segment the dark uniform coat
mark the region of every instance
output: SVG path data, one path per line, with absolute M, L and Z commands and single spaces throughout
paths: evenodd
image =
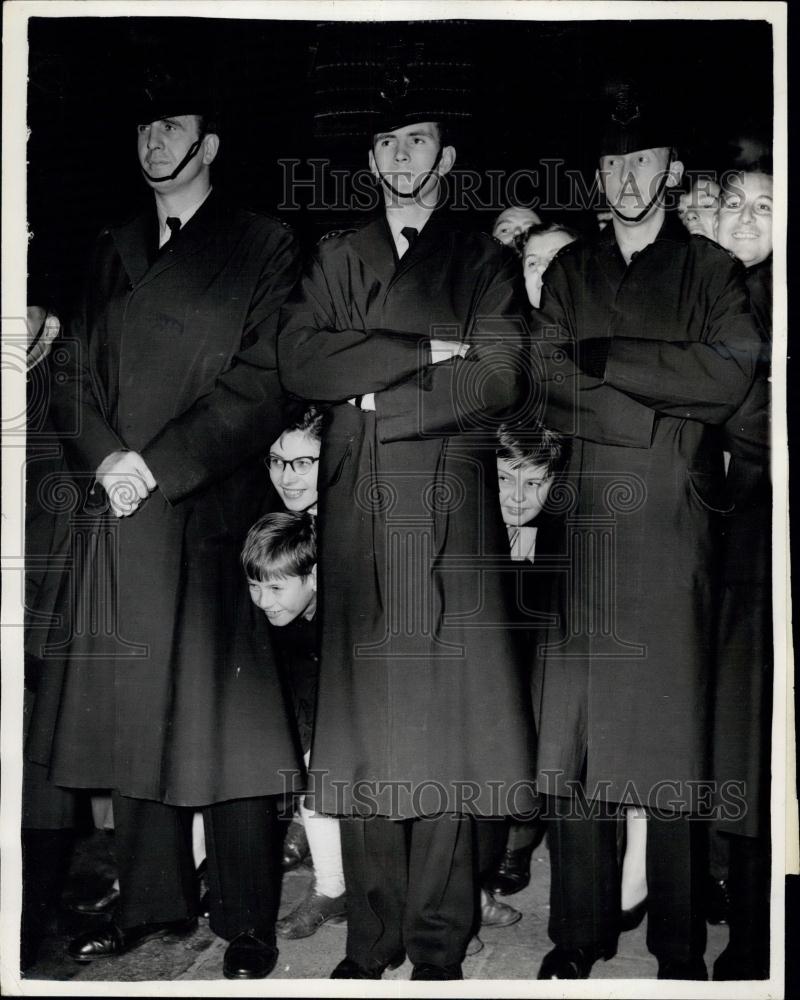
M 448 812 L 498 814 L 529 809 L 534 749 L 529 696 L 508 629 L 506 599 L 496 557 L 509 551 L 499 509 L 495 454 L 497 421 L 518 401 L 524 301 L 518 261 L 489 237 L 455 230 L 445 218 L 434 215 L 398 264 L 388 223 L 382 217 L 358 231 L 323 240 L 282 315 L 278 365 L 286 388 L 307 399 L 333 402 L 324 428 L 320 472 L 320 682 L 311 764 L 323 791 L 314 804 L 326 812 L 410 816 Z M 430 365 L 431 336 L 473 344 L 467 357 Z M 363 411 L 346 402 L 352 396 L 375 392 L 376 412 Z
M 578 780 L 585 765 L 587 792 L 615 802 L 629 801 L 669 808 L 698 808 L 700 792 L 690 783 L 709 779 L 709 672 L 719 598 L 714 566 L 724 467 L 718 429 L 737 409 L 752 383 L 760 337 L 749 307 L 742 266 L 710 240 L 691 236 L 669 215 L 656 239 L 626 266 L 610 226 L 596 241 L 565 247 L 547 271 L 533 349 L 543 367 L 547 425 L 575 437 L 566 483 L 576 494 L 570 519 L 571 577 L 563 592 L 563 635 L 539 660 L 539 769 L 542 792 L 566 793 L 565 780 Z M 611 338 L 604 379 L 593 378 L 576 368 L 573 347 L 589 338 Z
M 754 836 L 768 832 L 773 660 L 772 647 L 771 552 L 770 409 L 769 377 L 772 327 L 772 258 L 747 270 L 746 279 L 754 314 L 760 319 L 765 340 L 757 378 L 739 410 L 724 426 L 723 446 L 732 454 L 726 482 L 727 510 L 723 523 L 722 602 L 719 627 L 714 725 L 714 773 L 718 795 L 718 828 L 725 832 Z
M 65 786 L 118 788 L 125 795 L 192 807 L 232 798 L 282 792 L 297 774 L 297 762 L 263 616 L 251 607 L 236 557 L 268 483 L 260 458 L 280 428 L 280 391 L 276 373 L 275 342 L 278 310 L 297 275 L 297 247 L 292 235 L 275 220 L 231 208 L 214 192 L 157 257 L 155 212 L 101 234 L 91 271 L 83 315 L 73 331 L 74 374 L 53 393 L 53 418 L 64 431 L 72 467 L 90 484 L 101 460 L 120 447 L 140 451 L 159 485 L 133 516 L 117 519 L 79 503 L 73 514 L 69 570 L 60 597 L 64 629 L 51 637 L 29 745 L 31 758 L 50 765 L 52 781 Z
M 50 418 L 49 405 L 54 379 L 58 377 L 58 365 L 53 366 L 51 356 L 45 358 L 28 372 L 25 485 L 25 658 L 23 714 L 23 732 L 27 736 L 43 665 L 40 655 L 42 641 L 46 639 L 53 617 L 61 573 L 53 554 L 64 550 L 69 528 L 68 513 L 59 507 L 58 498 L 68 482 L 62 447 Z M 79 820 L 78 797 L 74 791 L 52 785 L 47 779 L 47 768 L 24 759 L 23 766 L 22 827 L 38 829 L 72 829 Z M 56 353 L 61 356 L 59 339 L 56 343 Z

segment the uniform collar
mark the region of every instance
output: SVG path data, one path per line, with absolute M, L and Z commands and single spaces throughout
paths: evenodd
M 192 224 L 181 230 L 179 239 L 170 253 L 160 254 L 151 264 L 150 255 L 155 220 L 152 208 L 121 226 L 111 229 L 110 233 L 132 285 L 152 279 L 204 245 L 225 218 L 223 202 L 217 193 L 209 193 L 205 200 L 193 211 Z
M 675 211 L 667 210 L 661 227 L 652 244 L 662 242 L 683 243 L 688 243 L 690 235 L 685 227 L 680 221 Z M 598 241 L 601 245 L 613 248 L 618 248 L 613 223 L 609 223 L 599 234 Z
M 210 186 L 203 196 L 195 203 L 186 210 L 178 215 L 181 225 L 181 231 L 208 198 L 214 188 Z M 166 242 L 167 221 L 168 216 L 166 211 L 158 200 L 156 200 L 156 208 L 158 220 L 160 241 Z
M 422 260 L 427 258 L 439 248 L 441 234 L 446 228 L 446 214 L 438 209 L 431 216 L 412 245 L 398 262 L 395 243 L 384 212 L 354 235 L 351 245 L 363 260 L 385 284 L 397 276 L 405 273 Z

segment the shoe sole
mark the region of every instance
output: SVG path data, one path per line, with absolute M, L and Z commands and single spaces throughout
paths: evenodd
M 231 973 L 223 970 L 223 977 L 229 980 L 240 981 L 266 979 L 274 970 L 274 966 L 260 975 L 249 974 Z

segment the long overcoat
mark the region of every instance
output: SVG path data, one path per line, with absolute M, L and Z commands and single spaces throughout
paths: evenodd
M 62 430 L 74 473 L 87 486 L 103 458 L 119 448 L 140 451 L 159 485 L 133 516 L 117 519 L 78 500 L 71 514 L 69 566 L 59 597 L 63 628 L 50 636 L 28 749 L 32 759 L 49 765 L 52 782 L 63 786 L 116 788 L 126 795 L 193 807 L 237 797 L 279 793 L 297 784 L 298 764 L 263 617 L 251 608 L 236 556 L 269 484 L 260 459 L 280 428 L 281 394 L 276 371 L 275 343 L 279 308 L 298 274 L 298 252 L 293 235 L 274 219 L 234 209 L 214 191 L 167 248 L 155 256 L 156 211 L 100 234 L 81 315 L 64 347 L 73 354 L 72 374 L 53 393 L 52 416 Z
M 540 789 L 565 795 L 584 770 L 588 796 L 669 809 L 710 809 L 709 712 L 709 682 L 719 598 L 716 562 L 724 470 L 718 427 L 735 412 L 752 383 L 761 336 L 749 308 L 742 266 L 710 240 L 691 236 L 669 214 L 655 240 L 626 265 L 610 227 L 597 240 L 564 248 L 548 270 L 534 332 L 534 361 L 544 381 L 545 423 L 574 437 L 565 485 L 575 492 L 568 525 L 571 568 L 561 593 L 562 637 L 547 647 L 537 665 Z M 611 338 L 603 380 L 583 373 L 577 364 L 581 349 L 598 355 L 596 338 Z
M 507 596 L 497 556 L 507 561 L 508 537 L 500 516 L 495 456 L 497 424 L 519 401 L 525 308 L 517 259 L 485 235 L 460 231 L 435 213 L 399 262 L 385 218 L 377 219 L 358 231 L 323 239 L 282 314 L 278 367 L 286 388 L 302 398 L 331 402 L 323 435 L 319 502 L 321 646 L 319 692 L 312 749 L 310 784 L 317 808 L 334 813 L 408 817 L 445 812 L 496 814 L 530 810 L 534 743 L 529 692 L 508 625 Z M 430 337 L 470 343 L 468 356 L 431 365 Z M 349 398 L 375 392 L 374 413 L 349 404 Z
M 740 408 L 723 426 L 723 445 L 732 455 L 725 486 L 729 509 L 723 520 L 722 595 L 714 697 L 714 771 L 718 828 L 725 832 L 757 837 L 768 832 L 770 779 L 773 660 L 771 553 L 772 492 L 770 474 L 770 362 L 772 331 L 772 258 L 747 270 L 746 280 L 754 313 L 759 316 L 765 339 L 757 377 Z

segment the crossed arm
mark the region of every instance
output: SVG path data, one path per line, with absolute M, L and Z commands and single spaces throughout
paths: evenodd
M 521 284 L 514 260 L 502 266 L 485 284 L 470 317 L 465 316 L 463 341 L 434 338 L 427 332 L 380 328 L 361 329 L 347 328 L 337 321 L 334 291 L 321 261 L 314 259 L 283 311 L 279 344 L 280 371 L 283 384 L 290 392 L 303 398 L 332 402 L 353 402 L 359 396 L 361 409 L 375 409 L 379 439 L 384 442 L 459 433 L 481 414 L 503 411 L 516 402 L 524 359 L 525 327 L 519 315 L 522 311 Z

